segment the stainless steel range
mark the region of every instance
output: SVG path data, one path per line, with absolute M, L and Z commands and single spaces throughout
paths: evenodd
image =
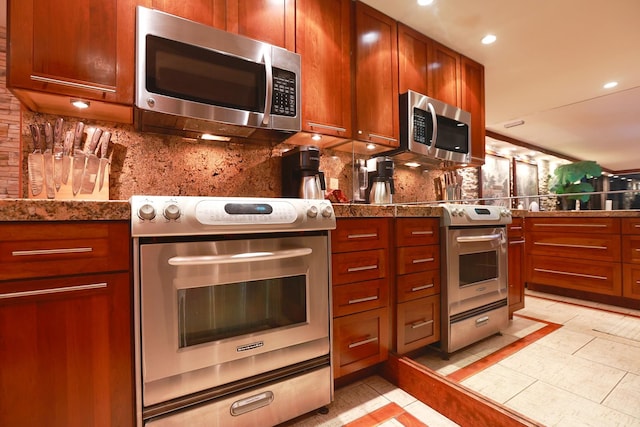
M 443 212 L 441 222 L 443 240 L 442 249 L 442 277 L 441 310 L 442 316 L 441 349 L 446 356 L 453 352 L 498 332 L 508 324 L 508 302 L 507 247 L 506 225 L 511 223 L 511 211 L 505 207 L 477 205 L 442 204 Z
M 134 247 L 137 406 L 138 424 L 153 426 L 264 426 L 277 424 L 330 403 L 334 396 L 330 348 L 330 259 L 329 230 L 335 228 L 335 217 L 331 204 L 325 200 L 189 197 L 133 196 L 131 200 Z

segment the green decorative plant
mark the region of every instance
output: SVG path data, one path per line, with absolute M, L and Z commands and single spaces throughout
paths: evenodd
M 585 193 L 593 192 L 594 188 L 591 183 L 585 181 L 582 179 L 597 177 L 601 175 L 602 169 L 600 165 L 594 161 L 581 161 L 559 166 L 554 171 L 555 176 L 553 185 L 550 190 L 556 194 Z M 587 194 L 574 194 L 566 198 L 584 202 L 588 201 L 590 196 Z

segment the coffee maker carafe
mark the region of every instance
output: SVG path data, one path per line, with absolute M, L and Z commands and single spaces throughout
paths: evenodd
M 299 146 L 282 154 L 282 193 L 283 197 L 314 199 L 324 199 L 324 191 L 326 188 L 323 172 L 319 171 L 320 161 L 319 147 L 309 146 Z
M 375 204 L 388 204 L 392 203 L 392 195 L 395 193 L 393 175 L 394 171 L 394 164 L 392 159 L 388 157 L 377 157 L 367 161 L 367 166 L 369 173 L 367 199 L 368 203 Z

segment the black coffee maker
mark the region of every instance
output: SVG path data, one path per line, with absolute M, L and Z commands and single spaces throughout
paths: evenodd
M 393 175 L 394 171 L 394 163 L 392 159 L 388 157 L 376 157 L 371 159 L 367 163 L 368 173 L 368 177 L 367 202 L 373 204 L 388 204 L 392 203 L 392 195 L 395 193 Z
M 324 199 L 325 181 L 323 172 L 319 171 L 320 161 L 320 155 L 319 148 L 314 146 L 299 146 L 282 154 L 282 197 L 316 199 Z

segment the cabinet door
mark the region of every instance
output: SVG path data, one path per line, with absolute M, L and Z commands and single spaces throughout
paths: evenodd
M 8 52 L 8 87 L 15 89 L 24 89 L 126 104 L 133 104 L 135 13 L 136 0 L 98 1 L 63 0 L 59 1 L 39 0 L 8 0 L 9 17 Z
M 640 300 L 640 267 L 636 265 L 630 264 L 623 264 L 623 287 L 622 296 L 628 298 Z
M 524 277 L 523 270 L 525 266 L 524 261 L 524 239 L 520 240 L 511 240 L 510 238 L 508 249 L 508 290 L 509 312 L 511 318 L 514 311 L 524 308 Z
M 302 84 L 302 130 L 345 138 L 352 136 L 351 116 L 350 25 L 351 8 L 349 0 L 296 0 L 296 52 L 301 55 L 302 73 L 303 77 Z
M 401 354 L 423 347 L 440 339 L 440 295 L 436 295 L 403 303 L 397 305 L 397 320 L 398 326 L 397 351 Z
M 131 426 L 135 424 L 132 365 L 130 277 L 127 273 L 67 277 L 54 279 L 7 282 L 0 283 L 0 338 L 0 364 L 2 371 L 0 378 L 0 425 L 7 426 Z
M 367 141 L 391 147 L 399 147 L 398 78 L 397 35 L 397 24 L 393 19 L 360 2 L 356 2 L 355 68 L 356 98 L 356 138 L 363 141 Z
M 471 114 L 471 150 L 472 164 L 478 166 L 484 165 L 485 149 L 485 102 L 484 79 L 484 67 L 471 59 L 461 56 L 461 102 L 460 107 Z
M 430 60 L 428 67 L 430 78 L 430 85 L 428 94 L 434 98 L 449 104 L 457 106 L 461 106 L 461 92 L 460 88 L 461 82 L 461 67 L 460 69 L 461 59 L 460 54 L 436 42 L 432 42 Z
M 432 41 L 420 33 L 403 24 L 398 23 L 398 52 L 399 74 L 399 93 L 403 93 L 412 90 L 425 95 L 429 95 L 429 89 L 428 66 L 431 60 L 430 56 L 432 47 L 431 45 Z
M 197 22 L 224 30 L 226 27 L 226 7 L 225 0 L 208 0 L 186 1 L 182 2 L 173 0 L 151 0 L 151 7 L 159 10 Z
M 293 51 L 295 50 L 295 0 L 226 0 L 226 18 L 227 31 L 239 34 Z

